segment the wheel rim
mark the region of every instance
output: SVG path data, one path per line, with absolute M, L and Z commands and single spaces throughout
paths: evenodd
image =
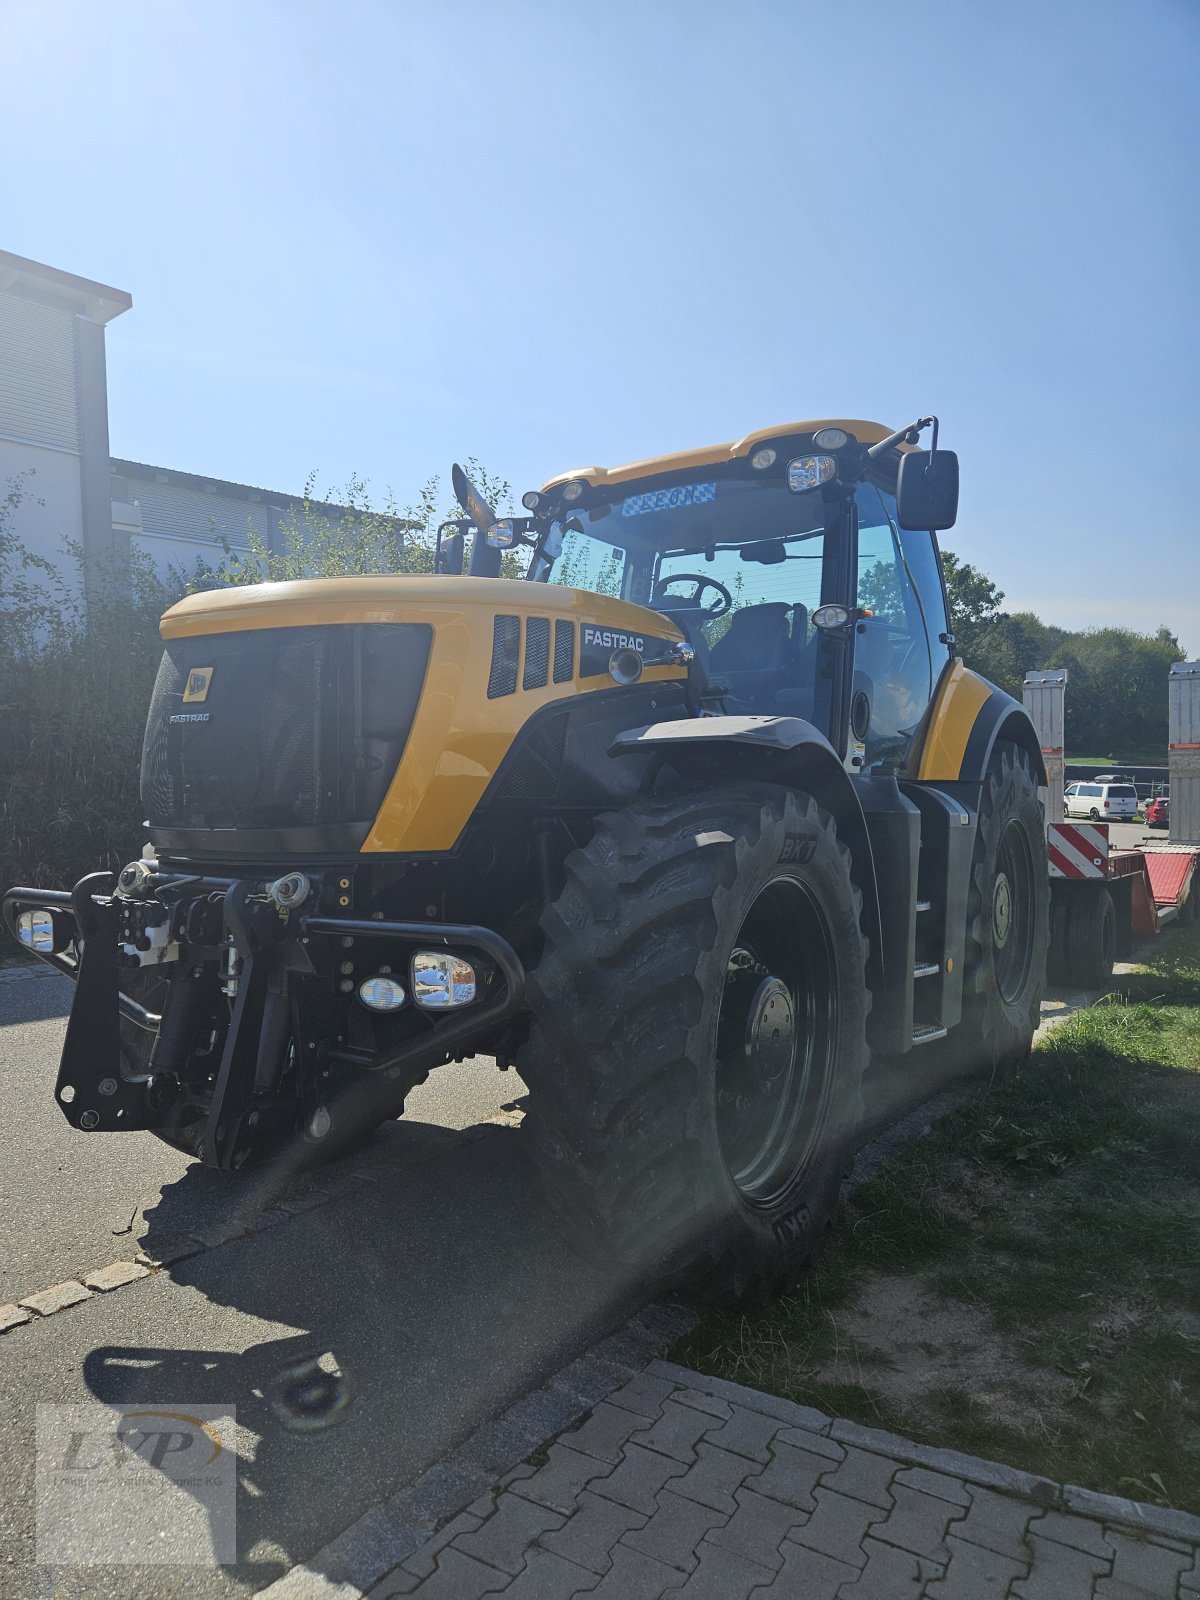
M 838 1011 L 832 946 L 823 912 L 806 887 L 791 878 L 780 878 L 767 885 L 748 909 L 729 959 L 718 1019 L 715 1086 L 717 1130 L 722 1158 L 731 1182 L 743 1199 L 763 1209 L 773 1207 L 804 1172 L 820 1142 L 836 1058 Z
M 994 878 L 991 910 L 992 944 L 996 984 L 1002 999 L 1010 1003 L 1019 997 L 1024 987 L 1031 967 L 1034 926 L 1034 884 L 1032 856 L 1026 830 L 1014 819 L 1008 823 L 1001 835 Z

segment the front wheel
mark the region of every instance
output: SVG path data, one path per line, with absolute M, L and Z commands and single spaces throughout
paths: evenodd
M 634 1281 L 684 1271 L 716 1298 L 759 1296 L 802 1266 L 836 1201 L 845 1160 L 862 1113 L 861 1081 L 866 1062 L 865 944 L 859 927 L 860 899 L 832 819 L 803 793 L 732 785 L 713 794 L 682 793 L 600 818 L 590 844 L 567 859 L 564 892 L 543 916 L 544 953 L 530 984 L 532 1032 L 519 1065 L 532 1093 L 526 1127 L 555 1214 L 579 1249 Z

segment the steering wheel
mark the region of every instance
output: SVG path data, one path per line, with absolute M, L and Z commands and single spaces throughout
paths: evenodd
M 702 610 L 706 620 L 714 620 L 724 616 L 732 609 L 733 601 L 730 591 L 721 583 L 706 575 L 684 572 L 659 579 L 653 587 L 650 604 L 654 607 L 665 601 L 675 599 Z M 672 584 L 686 582 L 692 584 L 692 593 L 686 596 L 672 596 L 668 592 Z M 718 592 L 718 601 L 710 607 L 699 607 L 700 595 L 710 588 Z

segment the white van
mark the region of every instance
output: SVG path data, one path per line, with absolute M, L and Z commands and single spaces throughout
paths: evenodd
M 1065 813 L 1067 817 L 1081 817 L 1093 820 L 1129 820 L 1136 816 L 1139 804 L 1135 786 L 1131 783 L 1093 782 L 1073 782 L 1065 790 Z

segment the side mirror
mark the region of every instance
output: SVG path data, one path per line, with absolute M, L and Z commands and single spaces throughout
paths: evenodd
M 942 531 L 954 526 L 957 514 L 959 490 L 959 470 L 957 454 L 940 449 L 933 453 L 914 450 L 901 455 L 897 492 L 897 512 L 900 528 L 910 531 Z
M 465 540 L 462 532 L 457 532 L 442 540 L 438 549 L 435 562 L 435 572 L 443 574 L 462 575 L 465 556 Z

